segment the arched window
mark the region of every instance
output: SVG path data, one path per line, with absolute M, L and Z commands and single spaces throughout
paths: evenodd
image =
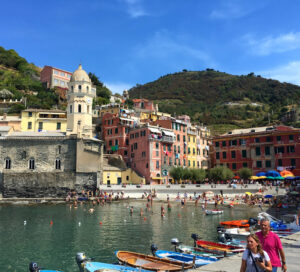
M 61 160 L 58 158 L 57 157 L 55 164 L 55 169 L 61 169 Z
M 11 159 L 10 158 L 6 158 L 5 161 L 5 169 L 11 169 Z
M 81 104 L 78 104 L 78 112 L 81 113 L 82 109 L 81 108 Z
M 70 113 L 72 113 L 72 105 L 70 105 Z
M 29 169 L 33 170 L 34 168 L 35 170 L 35 162 L 34 158 L 31 158 L 29 161 Z
M 87 93 L 89 92 L 89 86 L 86 87 Z
M 80 85 L 78 85 L 79 92 L 81 92 L 82 88 L 82 86 Z
M 75 87 L 71 86 L 71 90 L 73 93 L 74 88 Z

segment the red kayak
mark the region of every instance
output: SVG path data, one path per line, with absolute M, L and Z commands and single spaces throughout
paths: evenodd
M 198 247 L 202 247 L 203 248 L 212 250 L 217 251 L 221 251 L 229 253 L 237 253 L 242 252 L 246 249 L 243 247 L 235 246 L 231 245 L 227 245 L 219 243 L 209 241 L 201 240 L 197 240 L 196 243 Z
M 247 228 L 251 225 L 249 225 L 249 220 L 234 220 L 232 221 L 226 221 L 219 223 L 223 226 L 230 228 Z

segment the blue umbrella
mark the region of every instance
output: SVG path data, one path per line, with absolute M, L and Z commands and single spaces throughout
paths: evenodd
M 263 176 L 267 176 L 265 172 L 260 172 L 255 175 L 258 177 Z
M 264 198 L 272 198 L 274 196 L 270 195 L 265 195 Z
M 275 171 L 268 171 L 266 174 L 266 176 L 279 177 L 281 176 L 279 172 Z

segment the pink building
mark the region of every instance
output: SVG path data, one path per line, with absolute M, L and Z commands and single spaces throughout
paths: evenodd
M 58 68 L 56 68 L 49 66 L 44 66 L 44 67 L 41 72 L 40 77 L 40 81 L 45 84 L 47 88 L 59 87 L 62 88 L 68 88 L 68 82 L 69 82 L 72 75 L 72 73 Z
M 139 109 L 147 111 L 153 111 L 157 110 L 154 105 L 153 102 L 146 99 L 133 99 L 133 103 L 134 103 L 133 107 L 136 109 Z

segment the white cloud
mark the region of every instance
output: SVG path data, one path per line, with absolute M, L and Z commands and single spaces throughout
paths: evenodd
M 257 74 L 261 74 L 264 77 L 270 78 L 278 80 L 282 82 L 288 82 L 293 84 L 300 85 L 300 61 L 293 61 L 283 65 L 270 70 L 257 72 Z
M 105 85 L 110 90 L 111 90 L 113 94 L 118 93 L 122 95 L 124 90 L 127 90 L 134 86 L 131 84 L 126 83 L 122 82 L 106 82 Z
M 245 36 L 244 38 L 249 46 L 250 46 L 252 54 L 257 55 L 266 56 L 264 55 L 269 55 L 273 53 L 280 53 L 289 51 L 294 50 L 300 48 L 300 32 L 291 32 L 286 34 L 282 34 L 276 37 L 270 36 L 260 39 L 255 39 L 250 35 Z
M 257 0 L 258 1 L 253 0 L 249 2 L 242 1 L 238 0 L 225 0 L 227 1 L 222 1 L 220 6 L 214 9 L 210 14 L 210 18 L 215 19 L 236 19 L 241 18 L 259 9 L 265 5 L 267 3 L 261 3 L 261 1 Z
M 166 31 L 159 31 L 145 43 L 138 46 L 136 53 L 137 57 L 142 58 L 155 58 L 163 61 L 167 60 L 169 63 L 174 62 L 183 62 L 182 65 L 184 62 L 193 63 L 199 63 L 199 61 L 206 65 L 210 67 L 216 67 L 216 63 L 212 59 L 208 53 L 201 49 L 197 48 L 197 43 L 194 38 L 192 42 L 188 37 L 184 37 L 179 35 L 175 36 L 171 34 Z M 192 43 L 194 46 L 193 48 L 191 45 Z
M 136 18 L 149 15 L 146 11 L 142 4 L 142 0 L 124 0 L 127 6 L 127 11 L 132 18 Z

